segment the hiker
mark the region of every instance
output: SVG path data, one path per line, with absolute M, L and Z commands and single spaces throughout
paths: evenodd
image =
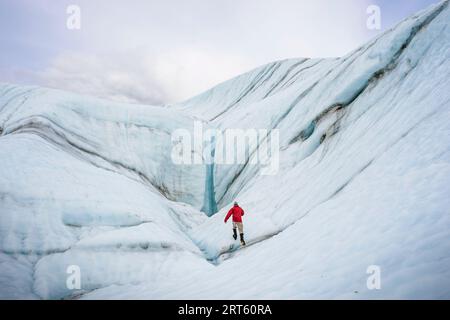
M 243 246 L 245 246 L 245 244 L 243 230 L 242 216 L 244 215 L 244 210 L 240 207 L 239 206 L 237 202 L 234 202 L 234 206 L 230 209 L 224 220 L 225 224 L 227 221 L 232 215 L 233 229 L 233 237 L 236 241 L 237 237 L 236 229 L 238 229 L 240 234 L 240 241 Z

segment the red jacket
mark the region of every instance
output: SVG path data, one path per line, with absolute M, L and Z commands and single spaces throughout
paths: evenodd
M 238 206 L 236 205 L 229 210 L 229 211 L 225 218 L 224 222 L 226 223 L 228 219 L 229 219 L 231 215 L 233 216 L 232 219 L 233 222 L 242 222 L 242 217 L 244 214 L 244 210 Z

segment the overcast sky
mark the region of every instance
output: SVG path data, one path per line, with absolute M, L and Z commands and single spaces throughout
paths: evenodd
M 412 14 L 439 0 L 214 0 L 0 0 L 0 81 L 24 84 L 37 84 L 117 100 L 152 104 L 171 103 L 188 98 L 234 76 L 258 66 L 275 60 L 297 57 L 331 57 L 344 55 Z M 66 26 L 67 17 L 66 8 L 72 4 L 78 5 L 81 10 L 81 30 L 69 30 Z M 381 30 L 369 30 L 366 26 L 368 5 L 377 4 L 381 10 Z

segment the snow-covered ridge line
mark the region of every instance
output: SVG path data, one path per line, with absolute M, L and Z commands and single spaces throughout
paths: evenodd
M 215 120 L 227 112 L 234 107 L 246 97 L 256 90 L 271 79 L 276 71 L 280 68 L 282 61 L 276 62 L 270 64 L 257 74 L 255 78 L 248 86 L 238 97 L 238 98 L 229 105 L 222 111 L 218 114 L 209 120 L 213 121 Z M 293 67 L 290 67 L 288 72 L 292 70 Z M 298 62 L 293 66 L 298 66 L 299 64 Z
M 328 136 L 333 136 L 339 128 L 340 121 L 345 115 L 345 108 L 350 105 L 366 90 L 374 87 L 383 76 L 395 68 L 399 58 L 417 34 L 423 29 L 448 6 L 448 2 L 444 2 L 419 16 L 409 19 L 399 25 L 400 32 L 395 29 L 387 31 L 383 36 L 390 36 L 395 39 L 394 44 L 387 54 L 379 61 L 371 62 L 372 51 L 377 51 L 377 43 L 379 38 L 368 45 L 362 50 L 357 50 L 348 57 L 337 60 L 338 64 L 329 68 L 323 76 L 305 89 L 289 104 L 284 109 L 279 118 L 270 122 L 270 128 L 278 128 L 289 135 L 285 135 L 285 141 L 282 146 L 284 150 L 291 144 L 296 142 L 300 139 L 304 141 L 311 136 L 320 121 L 324 122 L 327 127 L 323 128 L 315 146 L 316 149 Z M 311 115 L 312 120 L 302 119 L 305 126 L 296 133 L 289 128 L 292 122 L 292 116 L 286 126 L 282 122 L 292 111 L 310 107 L 308 102 L 302 103 L 309 95 L 316 94 L 317 90 L 321 91 L 332 86 L 335 81 L 343 82 L 343 87 L 339 88 L 332 98 L 320 105 L 316 106 L 317 113 Z M 227 193 L 239 179 L 240 174 L 244 172 L 246 164 L 238 168 L 234 174 L 227 173 L 228 179 L 227 185 L 223 187 L 224 193 L 218 192 L 218 204 L 224 204 L 232 199 L 245 185 L 241 182 L 237 190 L 227 197 Z M 351 74 L 350 79 L 344 75 L 351 66 L 357 64 L 359 60 L 369 60 L 368 67 L 358 73 Z M 236 121 L 236 117 L 232 113 L 228 117 Z M 228 126 L 232 121 L 225 120 L 224 125 Z M 249 159 L 256 149 L 249 151 Z M 323 121 L 325 117 L 332 120 Z M 343 81 L 338 79 L 343 76 Z M 244 122 L 244 126 L 248 124 Z
M 192 127 L 193 119 L 160 107 L 140 106 L 115 103 L 99 99 L 87 99 L 81 96 L 50 89 L 20 87 L 2 84 L 0 92 L 4 103 L 0 113 L 0 119 L 3 135 L 25 132 L 34 132 L 46 139 L 54 142 L 67 151 L 104 169 L 116 171 L 142 183 L 171 200 L 188 202 L 200 208 L 203 200 L 203 186 L 193 188 L 178 184 L 180 174 L 188 178 L 192 171 L 192 179 L 203 179 L 205 169 L 183 167 L 172 165 L 170 174 L 162 175 L 165 162 L 171 163 L 171 132 L 178 127 L 188 128 Z M 151 148 L 159 148 L 159 154 L 153 155 Z M 145 145 L 140 146 L 140 139 L 148 141 Z

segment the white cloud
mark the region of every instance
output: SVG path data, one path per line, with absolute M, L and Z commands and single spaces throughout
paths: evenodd
M 183 100 L 210 88 L 220 82 L 236 75 L 251 65 L 241 57 L 228 54 L 209 51 L 202 51 L 192 48 L 180 48 L 169 52 L 156 54 L 141 51 L 137 51 L 118 54 L 104 54 L 100 55 L 76 53 L 63 53 L 52 62 L 51 66 L 39 74 L 40 82 L 44 85 L 57 88 L 119 101 L 139 103 L 155 104 L 170 103 Z

